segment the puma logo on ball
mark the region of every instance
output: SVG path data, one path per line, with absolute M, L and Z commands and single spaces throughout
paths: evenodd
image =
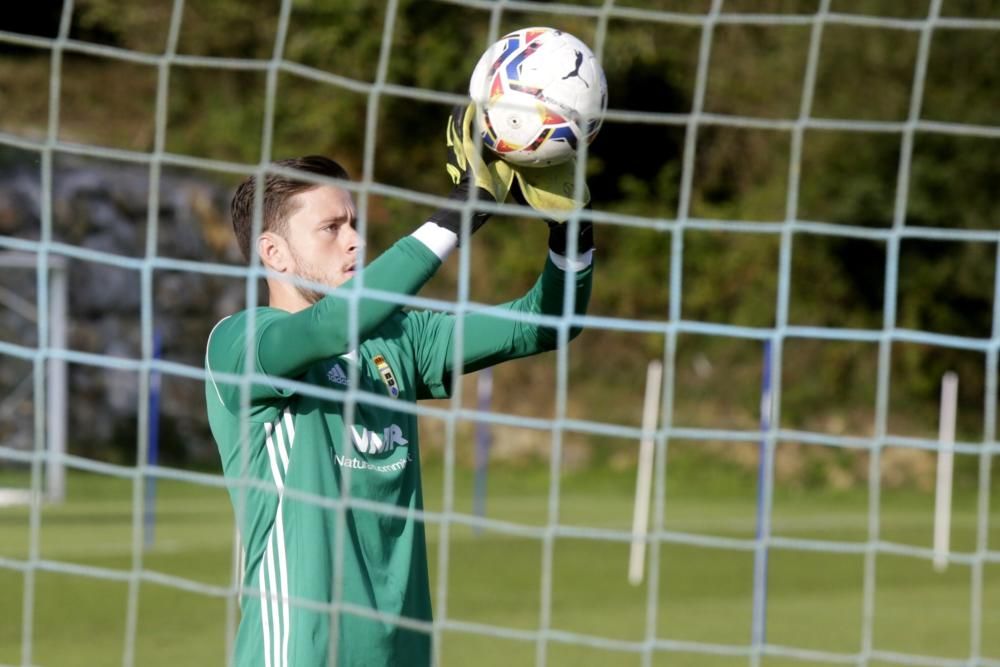
M 584 59 L 583 53 L 576 49 L 575 68 L 570 72 L 561 78 L 564 80 L 574 77 L 579 78 L 588 89 L 590 87 L 588 82 L 580 75 L 579 71 Z

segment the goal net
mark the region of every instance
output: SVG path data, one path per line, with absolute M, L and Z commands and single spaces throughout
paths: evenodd
M 610 104 L 600 135 L 584 152 L 597 249 L 590 311 L 549 320 L 565 344 L 571 327 L 584 327 L 581 337 L 551 353 L 453 380 L 452 398 L 402 407 L 418 414 L 434 622 L 375 615 L 431 635 L 439 665 L 1000 665 L 1000 523 L 993 518 L 1000 341 L 1000 8 L 986 0 L 882 0 L 416 1 L 66 0 L 0 19 L 0 591 L 0 665 L 221 664 L 232 657 L 242 595 L 241 549 L 203 402 L 205 342 L 214 323 L 265 298 L 259 262 L 247 268 L 233 240 L 227 204 L 235 184 L 283 157 L 325 153 L 347 165 L 369 261 L 445 201 L 444 122 L 485 47 L 512 29 L 547 25 L 566 30 L 593 47 L 607 74 Z M 405 306 L 465 313 L 516 298 L 531 286 L 545 257 L 545 226 L 507 205 Z M 355 407 L 372 399 L 349 385 L 316 393 Z M 341 512 L 365 501 L 348 497 L 315 500 Z M 942 376 L 956 409 L 939 413 Z M 386 296 L 360 286 L 348 299 Z M 346 610 L 335 593 L 332 617 Z

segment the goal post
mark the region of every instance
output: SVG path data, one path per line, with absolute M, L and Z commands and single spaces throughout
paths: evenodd
M 663 365 L 661 361 L 655 360 L 648 363 L 644 396 L 636 482 L 632 532 L 628 570 L 628 582 L 635 587 L 642 582 L 645 568 L 645 555 L 647 547 L 655 449 L 655 433 L 659 421 L 660 397 L 663 374 Z
M 44 459 L 44 499 L 49 502 L 60 503 L 65 499 L 68 404 L 68 384 L 67 361 L 59 354 L 67 349 L 68 314 L 68 263 L 63 256 L 48 254 L 47 259 L 48 344 L 34 363 L 45 363 L 45 402 L 34 402 L 34 410 L 45 410 L 45 432 L 42 450 Z M 38 321 L 37 307 L 21 296 L 4 289 L 0 294 L 0 306 L 8 308 L 21 317 L 34 322 Z M 0 252 L 0 269 L 38 270 L 37 255 L 12 251 Z M 26 504 L 31 502 L 31 491 L 22 489 L 0 489 L 0 504 Z M 5 398 L 0 395 L 0 406 Z
M 950 548 L 955 437 L 959 378 L 954 372 L 948 372 L 942 377 L 939 422 L 939 446 L 937 458 L 933 547 L 934 551 L 933 564 L 935 571 L 942 572 L 947 568 Z

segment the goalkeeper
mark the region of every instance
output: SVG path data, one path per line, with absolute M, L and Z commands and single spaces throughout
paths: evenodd
M 253 176 L 238 187 L 232 202 L 233 226 L 244 256 L 256 251 L 267 270 L 269 306 L 255 309 L 253 327 L 248 327 L 248 310 L 220 320 L 208 338 L 206 358 L 208 415 L 227 479 L 252 481 L 245 488 L 229 487 L 234 507 L 243 506 L 239 528 L 245 546 L 242 615 L 235 647 L 235 664 L 273 667 L 335 665 L 429 665 L 431 661 L 431 612 L 424 524 L 411 513 L 423 509 L 417 419 L 413 412 L 394 409 L 395 402 L 447 397 L 453 372 L 472 372 L 501 362 L 554 349 L 558 341 L 555 328 L 501 318 L 484 312 L 462 315 L 461 365 L 454 366 L 456 315 L 423 311 L 402 311 L 400 306 L 365 297 L 354 312 L 338 287 L 349 288 L 362 242 L 355 229 L 355 208 L 349 193 L 341 188 L 269 173 L 264 181 L 262 233 L 251 239 L 256 180 Z M 574 282 L 576 313 L 585 312 L 591 290 L 593 246 L 591 223 L 579 221 L 576 256 L 567 258 L 567 220 L 581 203 L 562 194 L 571 191 L 573 164 L 521 172 L 500 161 L 486 162 L 473 146 L 471 107 L 455 110 L 448 122 L 449 172 L 456 184 L 449 198 L 466 202 L 473 187 L 479 200 L 503 202 L 509 193 L 544 214 L 550 226 L 549 247 L 539 279 L 524 296 L 498 307 L 516 313 L 562 315 L 566 280 Z M 400 294 L 415 294 L 458 244 L 461 219 L 459 210 L 443 209 L 364 268 L 364 287 Z M 248 412 L 241 412 L 241 385 L 218 377 L 249 372 L 342 390 L 355 380 L 360 391 L 387 399 L 378 405 L 321 399 L 264 381 L 250 384 Z M 337 179 L 348 177 L 333 160 L 312 156 L 278 162 L 279 167 Z M 343 523 L 327 500 L 343 496 L 365 501 L 365 507 L 346 507 Z M 332 610 L 335 566 L 342 573 L 341 605 Z M 481 228 L 490 215 L 477 211 L 472 214 L 471 231 Z M 357 330 L 357 348 L 352 348 L 351 325 Z

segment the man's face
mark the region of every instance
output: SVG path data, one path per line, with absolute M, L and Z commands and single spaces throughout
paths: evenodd
M 335 186 L 324 185 L 296 194 L 294 203 L 299 206 L 288 220 L 287 241 L 294 265 L 292 272 L 298 277 L 333 288 L 343 284 L 356 273 L 356 254 L 363 244 L 354 227 L 356 212 L 352 198 L 348 192 Z M 311 303 L 318 301 L 325 294 L 302 286 L 297 286 L 298 291 Z

